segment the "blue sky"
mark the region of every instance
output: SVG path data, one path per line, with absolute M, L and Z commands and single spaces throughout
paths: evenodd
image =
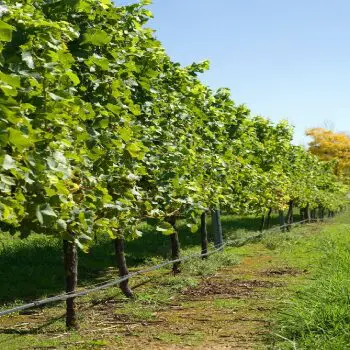
M 287 119 L 296 127 L 295 142 L 305 144 L 304 130 L 309 127 L 330 125 L 337 131 L 350 131 L 350 0 L 344 0 L 214 0 L 154 0 L 150 7 L 155 17 L 148 25 L 156 30 L 156 36 L 163 44 L 171 58 L 185 65 L 206 59 L 211 60 L 211 70 L 202 75 L 202 81 L 213 88 L 226 87 L 231 89 L 233 99 L 238 103 L 244 103 L 251 109 L 253 114 L 263 115 L 273 120 Z M 117 4 L 122 5 L 137 2 L 130 0 L 116 0 Z

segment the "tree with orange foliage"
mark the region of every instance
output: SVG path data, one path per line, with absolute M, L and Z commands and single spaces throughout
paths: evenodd
M 350 184 L 350 136 L 345 133 L 341 132 L 335 132 L 322 128 L 314 128 L 306 131 L 306 135 L 312 137 L 313 140 L 309 143 L 309 148 L 310 152 L 318 156 L 321 160 L 330 161 L 335 161 L 335 172 L 338 177 L 345 183 Z

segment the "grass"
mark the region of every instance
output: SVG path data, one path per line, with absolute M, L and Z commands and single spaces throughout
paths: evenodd
M 261 240 L 239 247 L 227 247 L 223 253 L 211 256 L 206 260 L 196 259 L 183 263 L 181 275 L 174 276 L 170 275 L 168 267 L 131 280 L 136 296 L 134 300 L 126 300 L 116 287 L 78 299 L 79 314 L 81 327 L 79 331 L 66 333 L 64 322 L 64 304 L 60 303 L 42 309 L 36 309 L 34 315 L 21 314 L 0 318 L 0 348 L 9 349 L 51 348 L 80 349 L 112 349 L 125 347 L 130 338 L 136 345 L 142 339 L 156 345 L 205 346 L 208 331 L 212 340 L 226 341 L 237 325 L 243 328 L 238 332 L 255 332 L 254 321 L 238 323 L 235 318 L 261 319 L 264 308 L 269 309 L 269 299 L 281 300 L 275 303 L 266 316 L 274 321 L 274 337 L 267 338 L 266 349 L 274 342 L 278 349 L 308 348 L 313 349 L 345 349 L 344 344 L 349 343 L 346 313 L 349 309 L 346 298 L 350 288 L 344 281 L 350 284 L 350 272 L 347 276 L 345 269 L 350 254 L 349 219 L 344 215 L 339 217 L 331 224 L 302 225 L 291 232 L 268 234 Z M 23 240 L 3 234 L 0 240 L 0 265 L 8 268 L 1 270 L 0 303 L 12 304 L 62 291 L 63 281 L 61 243 L 53 238 L 34 235 Z M 262 288 L 265 299 L 244 299 L 232 297 L 213 296 L 207 300 L 202 297 L 187 300 L 183 291 L 201 288 L 201 283 L 209 278 L 213 282 L 217 277 L 231 279 L 280 281 L 280 277 L 267 277 L 261 273 L 272 266 L 277 268 L 288 267 L 308 272 L 285 278 L 289 287 Z M 89 285 L 115 276 L 113 249 L 109 241 L 102 239 L 92 247 L 90 255 L 80 253 L 80 286 Z M 169 242 L 167 237 L 154 233 L 152 226 L 148 225 L 142 238 L 127 244 L 128 260 L 131 270 L 151 265 L 169 256 Z M 226 240 L 248 235 L 259 228 L 260 219 L 223 216 L 223 225 Z M 184 224 L 180 222 L 180 238 L 183 256 L 199 252 L 199 235 L 191 234 Z M 199 319 L 197 324 L 187 323 L 182 313 Z M 233 320 L 229 327 L 218 326 L 226 319 Z M 248 258 L 244 267 L 236 264 Z M 333 298 L 327 307 L 329 295 Z M 215 331 L 216 323 L 221 335 Z M 323 287 L 327 293 L 320 295 Z M 206 319 L 213 323 L 208 327 Z M 333 275 L 332 265 L 337 273 Z M 326 286 L 328 279 L 333 282 Z M 276 317 L 275 308 L 279 310 Z
M 138 285 L 135 289 L 135 299 L 129 300 L 122 296 L 118 288 L 114 288 L 87 296 L 78 300 L 80 331 L 66 333 L 64 321 L 64 307 L 63 303 L 44 309 L 44 322 L 40 321 L 39 326 L 35 327 L 36 320 L 30 315 L 17 315 L 6 317 L 0 320 L 0 348 L 10 349 L 53 348 L 78 349 L 117 348 L 122 347 L 126 340 L 124 332 L 119 329 L 114 330 L 113 339 L 108 335 L 108 339 L 99 339 L 99 334 L 96 334 L 96 328 L 108 329 L 109 324 L 117 321 L 124 325 L 151 324 L 157 321 L 157 314 L 173 305 L 183 305 L 174 298 L 188 288 L 193 288 L 197 286 L 203 277 L 215 273 L 221 267 L 238 262 L 238 258 L 232 258 L 232 251 L 226 251 L 219 256 L 211 256 L 205 260 L 200 260 L 183 267 L 181 275 L 172 276 L 167 269 L 162 269 L 147 276 L 143 276 L 131 282 L 132 286 Z M 201 343 L 203 336 L 200 332 L 193 332 L 181 334 L 176 334 L 170 330 L 160 332 L 153 336 L 154 340 L 167 344 L 176 343 L 191 346 Z M 127 332 L 127 336 L 139 337 L 138 330 L 131 327 Z M 96 306 L 98 318 L 94 318 L 95 310 L 92 315 L 88 312 L 92 305 Z M 24 331 L 18 331 L 18 325 L 24 324 Z M 224 304 L 219 302 L 217 308 L 223 308 Z M 110 320 L 111 310 L 113 310 L 113 321 Z M 108 319 L 103 315 L 108 312 Z M 202 269 L 207 271 L 204 275 Z
M 339 224 L 332 226 L 328 226 L 320 235 L 312 237 L 302 242 L 296 240 L 291 251 L 287 246 L 281 254 L 302 268 L 306 268 L 310 271 L 311 277 L 307 284 L 299 286 L 288 304 L 279 314 L 275 331 L 278 339 L 285 339 L 278 346 L 282 349 L 317 349 L 331 350 L 349 349 L 350 340 L 350 218 L 344 215 L 336 219 Z M 296 256 L 300 257 L 298 261 L 294 260 Z
M 4 233 L 0 233 L 0 266 L 5 266 L 0 271 L 0 305 L 10 305 L 61 293 L 64 288 L 64 278 L 62 250 L 62 244 L 60 240 L 49 236 L 34 234 L 24 239 Z M 116 276 L 114 252 L 111 242 L 105 237 L 100 237 L 97 243 L 92 246 L 89 255 L 79 251 L 79 286 L 83 287 L 109 279 Z M 132 269 L 147 265 L 151 265 L 170 257 L 170 249 L 169 238 L 156 232 L 153 226 L 144 224 L 144 235 L 139 239 L 126 243 L 126 253 L 128 265 Z M 261 219 L 254 217 L 245 217 L 223 216 L 223 228 L 226 239 L 241 236 L 250 231 L 257 231 Z M 198 234 L 192 234 L 183 222 L 179 222 L 179 233 L 182 250 L 187 253 L 199 252 L 200 238 Z M 202 269 L 200 260 L 197 264 L 189 265 L 195 274 L 208 274 L 212 272 Z M 210 221 L 207 229 L 210 233 Z M 278 223 L 275 217 L 273 223 Z M 222 264 L 220 259 L 218 265 Z
M 175 334 L 172 332 L 162 332 L 155 336 L 154 338 L 163 342 L 167 344 L 183 344 L 189 346 L 195 346 L 199 345 L 202 341 L 204 337 L 202 333 L 198 332 L 196 332 L 189 334 Z
M 0 303 L 3 308 L 62 292 L 64 287 L 62 247 L 61 241 L 53 237 L 35 234 L 23 239 L 0 232 L 0 266 L 6 266 L 0 270 Z M 117 287 L 79 299 L 79 309 L 85 309 L 87 305 L 101 305 L 114 299 L 118 303 L 113 305 L 116 316 L 129 322 L 145 321 L 150 322 L 154 320 L 156 312 L 172 303 L 174 295 L 188 288 L 194 288 L 202 278 L 212 275 L 222 266 L 231 266 L 237 264 L 240 259 L 228 248 L 224 253 L 211 256 L 205 260 L 198 259 L 192 260 L 183 265 L 181 276 L 170 276 L 168 267 L 131 281 L 131 285 L 136 289 L 136 300 L 128 301 L 122 295 Z M 56 347 L 62 346 L 62 339 L 47 339 L 46 334 L 64 333 L 64 303 L 58 303 L 33 312 L 45 315 L 39 325 L 34 324 L 20 333 L 20 338 L 16 335 L 17 331 L 12 324 L 31 323 L 32 317 L 24 313 L 0 319 L 0 349 L 5 344 L 8 349 L 16 349 L 25 344 Z M 79 251 L 79 286 L 84 287 L 116 276 L 113 246 L 110 241 L 102 237 L 91 249 L 89 255 Z M 169 238 L 157 233 L 151 225 L 145 225 L 143 238 L 126 243 L 127 260 L 131 271 L 153 264 L 169 257 L 170 249 Z M 260 218 L 246 217 L 223 216 L 223 227 L 226 239 L 233 238 L 258 229 L 260 222 Z M 200 236 L 190 232 L 184 222 L 179 222 L 179 235 L 183 255 L 199 253 Z M 69 340 L 73 348 L 81 348 L 82 337 L 71 333 Z M 81 319 L 82 328 L 93 329 L 90 320 Z M 89 348 L 90 340 L 92 348 L 97 347 L 93 339 L 85 340 L 85 348 Z M 196 335 L 187 339 L 190 343 L 198 338 Z M 207 227 L 210 235 L 210 219 Z M 118 337 L 112 341 L 118 343 Z M 39 338 L 36 334 L 43 334 Z M 152 288 L 147 287 L 151 284 Z

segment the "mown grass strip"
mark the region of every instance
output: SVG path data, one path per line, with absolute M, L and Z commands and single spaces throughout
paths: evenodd
M 295 250 L 282 252 L 290 260 L 299 257 L 297 264 L 310 267 L 311 275 L 308 283 L 298 287 L 296 292 L 291 299 L 287 307 L 283 308 L 278 317 L 275 333 L 279 341 L 279 349 L 323 349 L 327 350 L 348 349 L 350 342 L 350 220 L 349 214 L 345 213 L 335 220 L 336 225 L 327 225 L 319 235 L 310 236 L 302 245 L 294 245 Z

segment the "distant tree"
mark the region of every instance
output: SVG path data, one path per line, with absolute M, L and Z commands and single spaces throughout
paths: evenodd
M 343 181 L 350 184 L 350 136 L 343 132 L 335 132 L 322 128 L 314 128 L 306 131 L 306 135 L 311 137 L 313 139 L 309 144 L 309 148 L 310 152 L 318 156 L 320 159 L 328 161 L 336 161 L 335 172 L 338 177 Z

